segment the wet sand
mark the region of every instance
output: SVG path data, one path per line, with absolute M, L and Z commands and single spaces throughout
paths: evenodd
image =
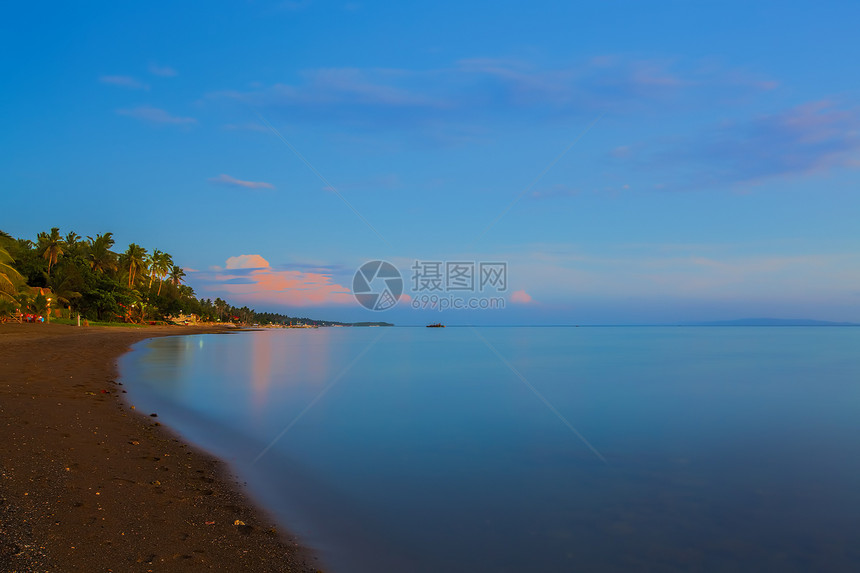
M 124 387 L 117 381 L 116 359 L 136 342 L 150 337 L 218 331 L 210 328 L 176 327 L 119 328 L 26 324 L 0 324 L 0 571 L 126 572 L 215 570 L 316 572 L 314 557 L 285 532 L 275 529 L 273 519 L 251 502 L 222 462 L 177 440 L 156 418 L 137 413 L 122 399 Z

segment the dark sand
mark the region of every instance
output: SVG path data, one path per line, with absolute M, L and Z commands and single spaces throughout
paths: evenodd
M 274 529 L 272 519 L 253 505 L 223 463 L 178 441 L 157 419 L 134 412 L 122 397 L 123 386 L 117 383 L 116 359 L 133 343 L 149 337 L 214 331 L 206 328 L 159 327 L 133 328 L 76 327 L 59 325 L 0 324 L 0 571 L 124 572 L 217 570 L 222 571 L 315 571 L 314 558 L 285 533 Z

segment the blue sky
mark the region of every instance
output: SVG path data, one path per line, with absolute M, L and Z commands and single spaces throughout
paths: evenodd
M 121 249 L 132 241 L 172 253 L 199 295 L 225 298 L 235 304 L 322 318 L 418 324 L 438 319 L 451 323 L 654 323 L 764 316 L 860 321 L 860 177 L 860 89 L 857 3 L 693 2 L 370 3 L 309 1 L 275 2 L 24 4 L 8 8 L 0 33 L 3 105 L 0 109 L 4 209 L 0 229 L 25 238 L 54 226 L 88 235 L 113 230 Z M 413 261 L 505 261 L 509 267 L 504 310 L 428 312 L 412 310 L 409 296 L 385 313 L 365 310 L 348 295 L 356 268 L 371 259 L 389 260 L 402 271 L 408 290 Z

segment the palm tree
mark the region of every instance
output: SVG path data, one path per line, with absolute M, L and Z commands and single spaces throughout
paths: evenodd
M 162 253 L 159 249 L 154 249 L 151 255 L 150 255 L 145 258 L 145 262 L 149 275 L 149 280 L 148 289 L 152 290 L 151 289 L 152 283 L 156 275 L 155 271 L 156 261 L 161 255 Z
M 18 292 L 19 286 L 25 282 L 23 276 L 10 264 L 15 261 L 5 248 L 0 245 L 0 298 L 16 302 L 15 296 Z
M 134 283 L 137 273 L 144 268 L 144 260 L 146 256 L 146 249 L 136 244 L 132 243 L 123 255 L 124 261 L 124 265 L 128 265 L 129 273 L 128 287 L 131 288 Z
M 49 234 L 42 232 L 37 235 L 38 242 L 38 246 L 41 256 L 48 261 L 48 276 L 50 276 L 52 266 L 56 263 L 58 259 L 64 252 L 64 243 L 59 233 L 59 228 L 51 228 L 51 233 Z
M 178 287 L 184 281 L 182 280 L 186 275 L 185 271 L 180 267 L 176 265 L 173 265 L 170 272 L 170 279 L 173 284 Z
M 4 298 L 0 298 L 0 319 L 13 316 L 16 312 L 19 307 L 18 303 L 14 299 L 8 300 Z
M 161 287 L 162 289 L 163 280 L 169 273 L 173 265 L 172 257 L 168 253 L 158 252 L 158 255 L 153 254 L 153 265 L 151 271 L 152 274 L 157 276 L 159 280 L 159 286 L 157 296 L 160 295 Z
M 88 237 L 89 243 L 89 251 L 88 258 L 90 266 L 93 270 L 101 273 L 117 270 L 116 255 L 110 249 L 114 244 L 114 240 L 111 232 L 103 234 L 98 234 L 95 239 Z
M 78 253 L 83 245 L 81 241 L 82 237 L 71 231 L 65 236 L 64 241 L 66 246 L 66 250 L 68 254 L 73 255 Z
M 184 298 L 195 298 L 195 293 L 192 287 L 185 285 L 179 284 L 178 288 L 180 295 Z
M 48 284 L 55 296 L 58 303 L 66 305 L 69 309 L 69 318 L 71 318 L 71 304 L 72 300 L 82 297 L 82 294 L 76 290 L 83 286 L 82 280 L 75 266 L 73 265 L 65 264 L 58 267 L 57 271 Z
M 214 306 L 217 312 L 219 317 L 219 321 L 221 320 L 224 312 L 227 308 L 227 303 L 218 297 L 214 302 Z

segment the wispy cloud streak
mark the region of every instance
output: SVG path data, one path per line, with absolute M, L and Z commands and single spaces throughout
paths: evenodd
M 617 168 L 628 168 L 645 177 L 651 176 L 657 188 L 669 191 L 683 191 L 719 188 L 747 187 L 782 178 L 809 176 L 840 168 L 860 168 L 857 158 L 860 153 L 860 108 L 839 105 L 828 101 L 819 101 L 756 117 L 731 120 L 668 140 L 622 146 L 612 151 L 609 158 Z
M 149 90 L 149 85 L 142 82 L 131 76 L 119 75 L 107 75 L 103 76 L 100 76 L 99 81 L 102 83 L 135 90 Z
M 155 63 L 150 63 L 148 67 L 149 72 L 154 75 L 161 77 L 174 77 L 178 75 L 178 72 L 174 68 L 167 66 L 160 66 Z
M 220 176 L 209 178 L 209 181 L 214 184 L 218 185 L 243 188 L 248 189 L 274 189 L 274 185 L 270 183 L 261 181 L 250 181 L 238 179 L 226 174 L 220 174 Z
M 157 108 L 147 105 L 142 105 L 134 108 L 117 110 L 117 114 L 134 118 L 145 122 L 157 124 L 188 125 L 197 123 L 196 118 L 175 116 L 162 109 Z
M 459 60 L 446 67 L 422 70 L 381 68 L 330 68 L 303 71 L 296 81 L 248 90 L 226 90 L 209 94 L 209 98 L 237 100 L 267 112 L 288 114 L 295 120 L 347 122 L 356 125 L 428 128 L 440 122 L 475 123 L 484 118 L 515 113 L 532 118 L 556 119 L 560 116 L 593 116 L 600 113 L 620 113 L 659 107 L 674 109 L 680 104 L 694 106 L 704 98 L 710 101 L 727 93 L 757 93 L 770 88 L 771 83 L 759 78 L 746 78 L 729 70 L 699 66 L 692 62 L 630 59 L 618 56 L 606 56 L 555 68 L 546 68 L 524 60 L 475 58 Z

